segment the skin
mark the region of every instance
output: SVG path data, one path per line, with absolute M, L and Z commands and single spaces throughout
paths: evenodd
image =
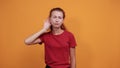
M 53 11 L 51 17 L 47 19 L 44 23 L 43 29 L 40 30 L 34 34 L 25 39 L 25 44 L 30 45 L 32 45 L 40 43 L 41 41 L 42 40 L 38 39 L 38 37 L 46 32 L 50 27 L 52 25 L 53 30 L 52 31 L 53 34 L 58 35 L 64 32 L 65 31 L 61 29 L 61 25 L 62 25 L 64 20 L 63 17 L 63 13 L 60 11 Z M 75 48 L 70 48 L 70 61 L 71 67 L 69 68 L 76 68 L 76 63 L 75 52 Z
M 50 24 L 52 25 L 53 31 L 52 29 L 53 34 L 58 35 L 56 34 L 60 34 L 64 31 L 61 29 L 61 25 L 63 24 L 63 20 L 64 21 L 62 12 L 58 11 L 53 11 L 51 16 L 50 19 Z

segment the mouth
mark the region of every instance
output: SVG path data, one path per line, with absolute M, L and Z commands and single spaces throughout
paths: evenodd
M 55 23 L 55 25 L 60 25 L 57 23 Z

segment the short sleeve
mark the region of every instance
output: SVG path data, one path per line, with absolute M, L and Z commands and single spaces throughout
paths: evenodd
M 42 41 L 38 44 L 42 44 L 44 41 L 44 34 L 40 36 L 39 35 L 39 39 Z
M 74 35 L 71 33 L 70 32 L 69 39 L 69 43 L 70 47 L 74 47 L 73 48 L 77 45 L 76 42 Z

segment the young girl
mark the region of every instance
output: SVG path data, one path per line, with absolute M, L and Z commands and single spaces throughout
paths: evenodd
M 63 9 L 59 8 L 54 8 L 52 9 L 51 10 L 49 16 L 49 18 L 44 22 L 44 26 L 43 29 L 42 29 L 31 36 L 30 36 L 26 39 L 25 40 L 25 44 L 30 45 L 35 44 L 39 44 L 44 43 L 45 47 L 45 58 L 46 68 L 76 68 L 76 64 L 75 51 L 76 42 L 74 37 L 73 34 L 66 30 L 66 29 L 63 23 L 65 18 L 65 13 Z M 48 30 L 48 29 L 50 29 L 49 33 Z

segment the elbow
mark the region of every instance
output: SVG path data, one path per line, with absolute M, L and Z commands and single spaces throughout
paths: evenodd
M 31 45 L 31 43 L 29 41 L 25 40 L 24 39 L 24 43 L 27 45 Z

